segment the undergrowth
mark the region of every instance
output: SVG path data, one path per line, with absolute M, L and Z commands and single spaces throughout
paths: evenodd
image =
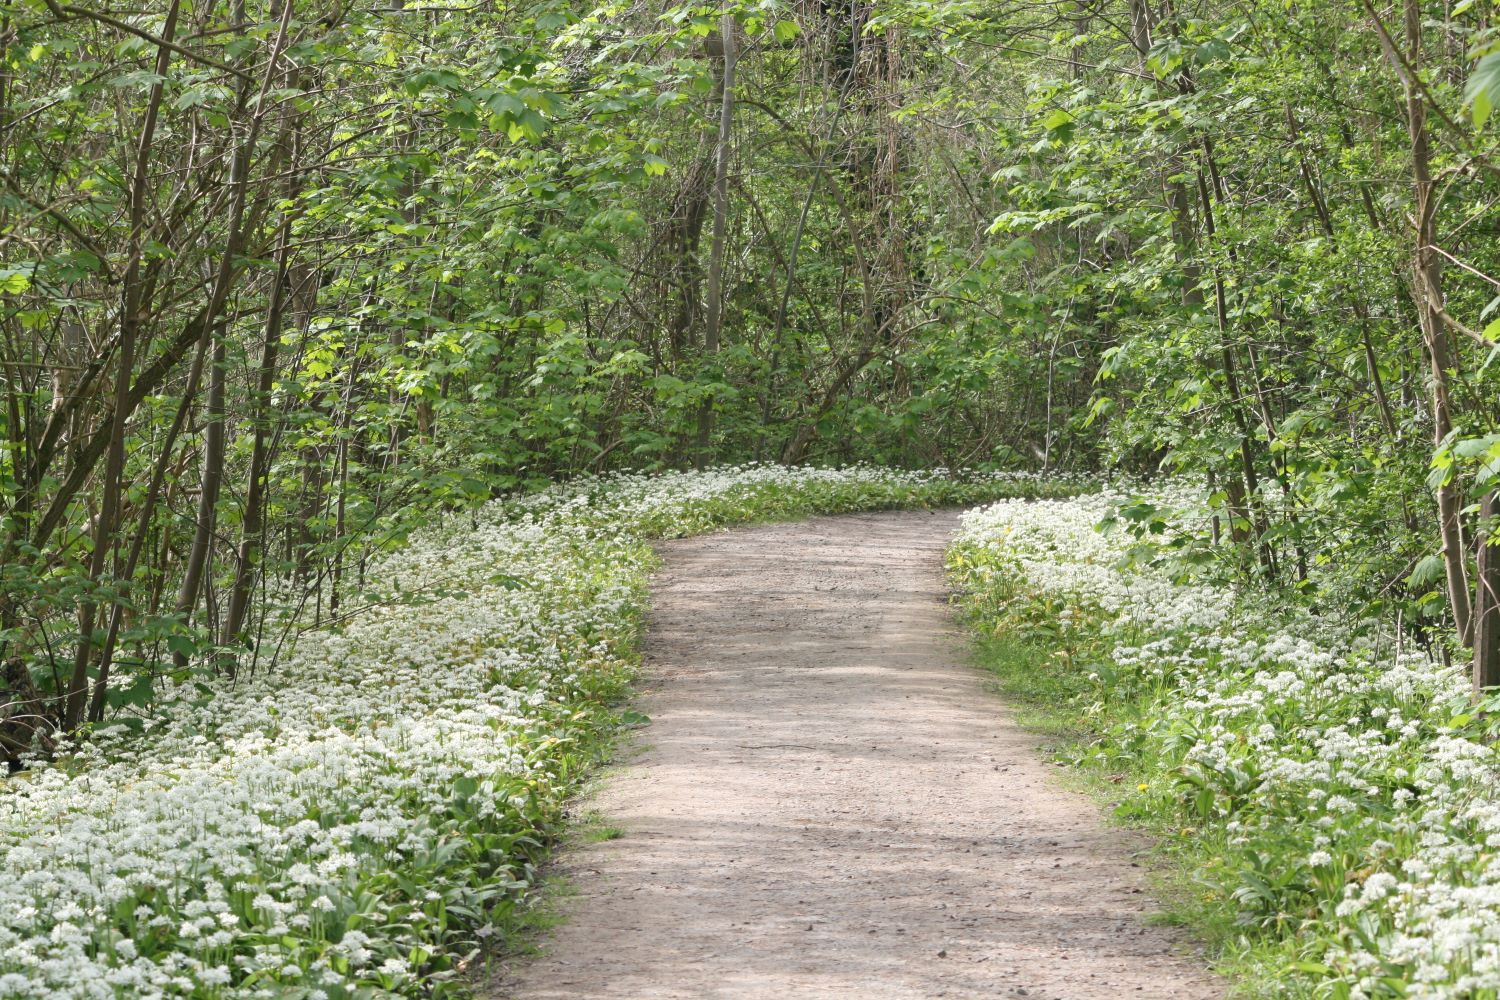
M 57 998 L 245 997 L 269 1000 L 373 1000 L 385 997 L 450 997 L 468 992 L 473 973 L 538 918 L 531 905 L 540 863 L 565 829 L 565 808 L 622 726 L 644 723 L 621 705 L 635 672 L 653 537 L 685 535 L 726 525 L 844 511 L 954 505 L 1005 496 L 1067 493 L 1077 485 L 1018 476 L 952 476 L 864 468 L 839 471 L 762 466 L 686 474 L 581 480 L 449 518 L 369 569 L 370 591 L 339 628 L 308 632 L 273 669 L 177 684 L 162 677 L 151 701 L 123 709 L 0 785 L 0 997 Z
M 1500 992 L 1500 770 L 1489 722 L 1471 708 L 1463 672 L 1406 649 L 1375 628 L 1332 624 L 1265 594 L 1235 593 L 1207 579 L 1177 579 L 1143 553 L 1153 542 L 1095 530 L 1120 498 L 1102 495 L 1053 502 L 1005 502 L 968 515 L 948 560 L 966 618 L 980 637 L 980 654 L 1029 724 L 1047 734 L 1057 752 L 1113 803 L 1118 819 L 1154 832 L 1170 918 L 1191 926 L 1212 946 L 1243 995 L 1318 1000 L 1373 998 L 1493 1000 Z

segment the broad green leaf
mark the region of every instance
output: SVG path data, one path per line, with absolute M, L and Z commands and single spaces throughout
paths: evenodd
M 1490 52 L 1480 58 L 1470 75 L 1464 91 L 1464 100 L 1470 110 L 1475 127 L 1482 128 L 1492 113 L 1494 102 L 1500 95 L 1500 52 Z

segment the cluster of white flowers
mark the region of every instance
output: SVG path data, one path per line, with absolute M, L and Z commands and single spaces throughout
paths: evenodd
M 583 763 L 578 745 L 607 721 L 603 703 L 629 672 L 651 553 L 645 539 L 745 520 L 809 512 L 986 498 L 1037 489 L 1025 478 L 912 474 L 865 468 L 832 472 L 756 466 L 693 474 L 591 478 L 451 517 L 368 569 L 375 590 L 348 606 L 364 606 L 341 630 L 310 631 L 273 669 L 168 687 L 139 721 L 111 720 L 54 759 L 0 781 L 0 997 L 266 997 L 343 998 L 426 994 L 487 937 L 521 891 Z
M 1137 807 L 1171 824 L 1219 830 L 1228 856 L 1212 874 L 1247 925 L 1297 951 L 1302 970 L 1339 986 L 1335 996 L 1461 999 L 1500 994 L 1500 757 L 1467 709 L 1468 681 L 1460 667 L 1447 667 L 1372 628 L 1352 630 L 1204 580 L 1183 583 L 1138 557 L 1153 538 L 1097 529 L 1127 498 L 1101 493 L 1064 501 L 1002 502 L 967 515 L 950 557 L 950 568 L 975 610 L 998 627 L 1019 627 L 1042 616 L 1091 629 L 1095 662 L 1071 664 L 1094 704 L 1130 708 L 1105 712 L 1101 759 L 1155 771 L 1139 792 Z

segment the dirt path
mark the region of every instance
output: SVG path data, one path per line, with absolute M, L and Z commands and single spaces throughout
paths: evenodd
M 497 995 L 518 1000 L 887 1000 L 943 997 L 1120 998 L 1218 998 L 1222 985 L 1202 971 L 1176 935 L 1142 922 L 1151 906 L 1127 836 L 1103 826 L 1091 803 L 1058 787 L 1030 737 L 1017 728 L 965 658 L 944 603 L 939 561 L 954 515 L 917 513 L 851 516 L 749 529 L 668 543 L 647 645 L 648 689 L 640 706 L 654 721 L 642 734 L 644 749 L 609 779 L 593 807 L 625 832 L 620 838 L 577 849 L 562 861 L 578 894 L 563 905 L 568 920 L 546 938 L 542 957 L 526 961 L 495 986 Z

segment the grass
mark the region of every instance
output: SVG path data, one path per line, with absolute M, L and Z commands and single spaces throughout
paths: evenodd
M 1018 723 L 1042 739 L 1039 750 L 1066 766 L 1063 781 L 1094 799 L 1112 823 L 1147 834 L 1151 845 L 1137 856 L 1149 875 L 1153 896 L 1162 908 L 1148 919 L 1154 923 L 1183 928 L 1206 949 L 1215 971 L 1229 980 L 1229 996 L 1238 1000 L 1310 1000 L 1312 995 L 1275 973 L 1287 960 L 1283 949 L 1247 939 L 1232 910 L 1201 876 L 1225 855 L 1218 832 L 1164 824 L 1157 815 L 1129 808 L 1122 800 L 1121 787 L 1135 787 L 1152 777 L 1146 770 L 1103 766 L 1093 752 L 1101 742 L 1098 732 L 1087 724 L 1090 684 L 1051 642 L 1010 631 L 976 632 L 974 639 L 974 662 L 993 677 L 992 687 L 1007 703 Z M 1135 706 L 1114 705 L 1109 711 L 1116 719 L 1130 714 Z
M 513 911 L 510 919 L 467 978 L 469 989 L 477 995 L 492 995 L 499 976 L 511 964 L 541 955 L 548 935 L 567 921 L 566 904 L 579 890 L 558 864 L 558 858 L 584 845 L 616 840 L 624 836 L 624 829 L 609 823 L 597 810 L 579 808 L 598 792 L 605 766 L 615 763 L 623 735 L 639 726 L 622 723 L 594 731 L 586 751 L 590 762 L 549 840 L 546 857 L 540 864 L 533 883 Z M 613 693 L 612 705 L 618 710 L 617 718 L 625 718 L 631 690 L 628 682 L 636 676 L 633 669 Z M 636 669 L 638 664 L 639 639 L 633 644 L 637 652 Z

